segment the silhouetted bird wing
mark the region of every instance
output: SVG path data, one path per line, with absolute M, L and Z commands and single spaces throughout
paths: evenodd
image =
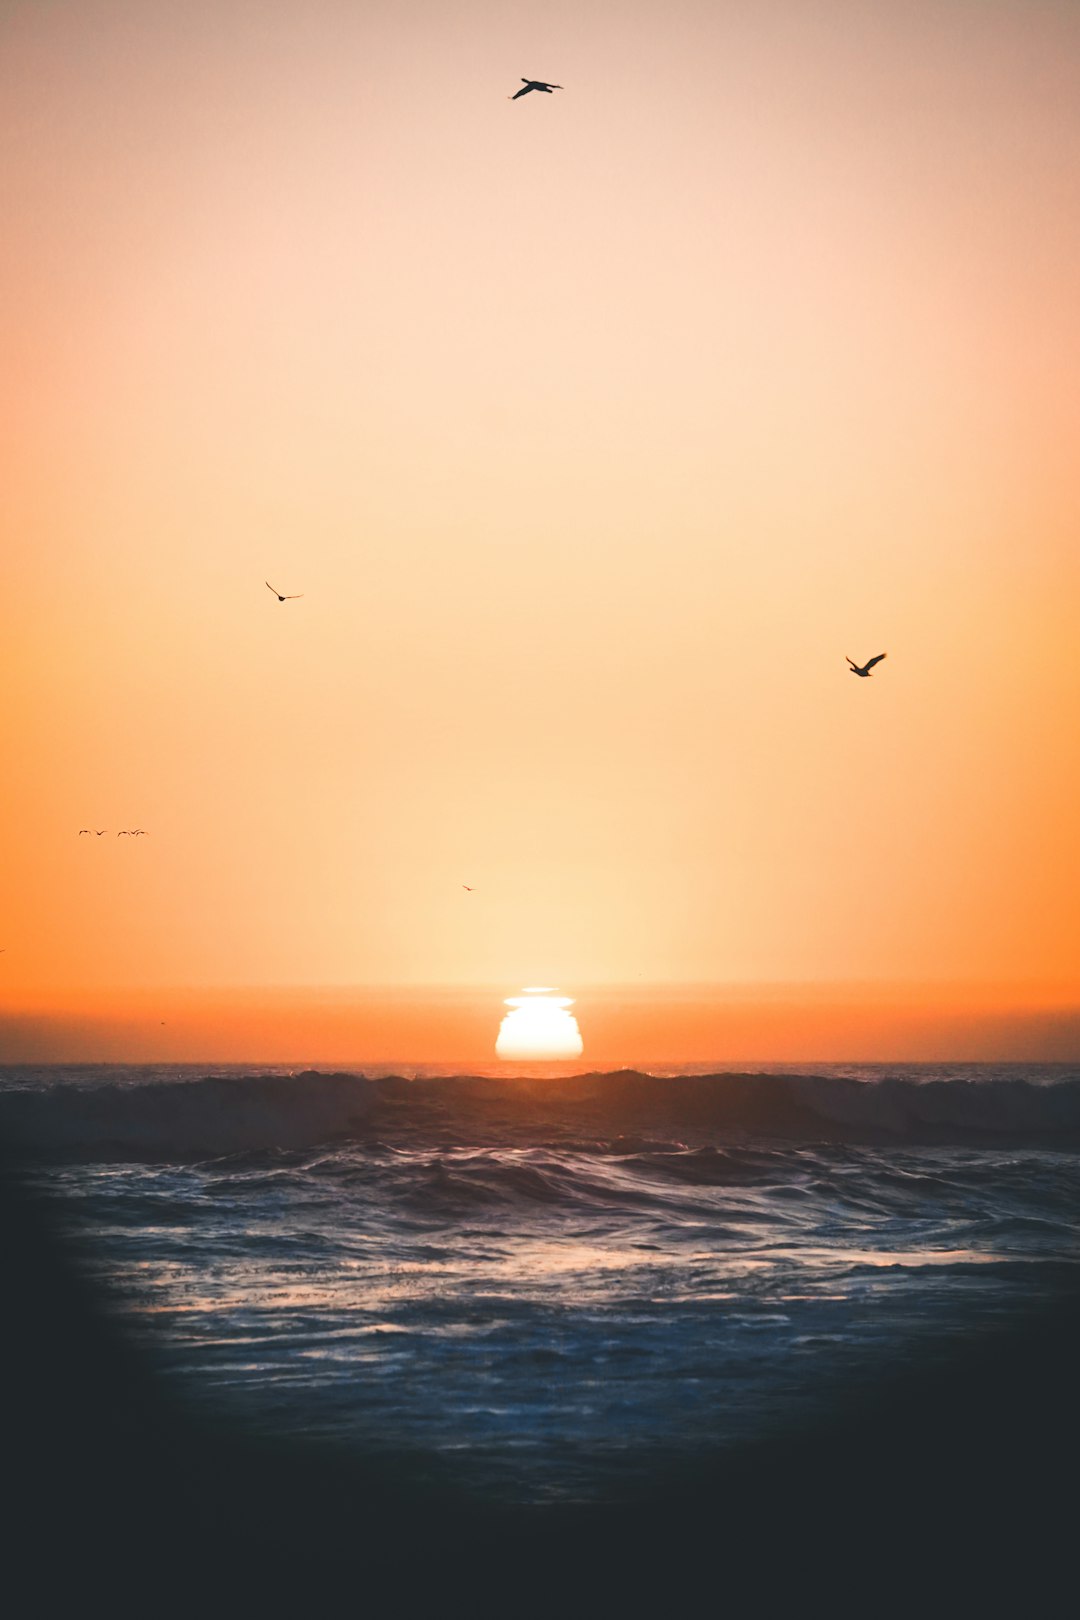
M 525 81 L 524 87 L 508 99 L 517 99 L 533 90 L 535 87 L 531 82 Z
M 883 653 L 868 660 L 864 668 L 868 671 L 875 665 L 886 657 L 887 655 Z
M 852 660 L 851 660 L 849 656 L 845 655 L 847 661 L 851 667 L 853 669 L 857 670 L 859 666 Z

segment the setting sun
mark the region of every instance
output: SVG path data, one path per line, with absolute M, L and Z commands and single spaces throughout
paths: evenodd
M 509 1060 L 554 1060 L 575 1058 L 582 1054 L 583 1044 L 576 1018 L 565 1010 L 573 1004 L 573 999 L 550 994 L 551 986 L 526 987 L 521 996 L 506 998 L 506 1005 L 512 1009 L 503 1017 L 496 1045 L 496 1053 L 501 1058 Z

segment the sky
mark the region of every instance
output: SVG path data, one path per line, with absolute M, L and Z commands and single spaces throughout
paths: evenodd
M 255 1052 L 235 996 L 358 996 L 357 1042 L 408 1042 L 410 1024 L 376 1037 L 378 991 L 428 1007 L 424 1056 L 438 1056 L 444 992 L 481 998 L 492 1044 L 503 997 L 528 984 L 627 988 L 627 1005 L 660 1007 L 641 1039 L 705 1057 L 726 1026 L 681 1039 L 672 1010 L 778 985 L 849 1011 L 811 1042 L 850 1046 L 853 1001 L 943 1009 L 1080 1008 L 1080 661 L 1076 653 L 1080 537 L 1080 6 L 1046 0 L 802 0 L 528 3 L 329 0 L 0 2 L 0 316 L 4 697 L 0 721 L 0 1027 L 166 1006 L 130 1050 L 155 1056 L 184 998 L 199 995 L 198 1052 Z M 525 75 L 564 86 L 509 101 Z M 847 668 L 886 651 L 868 681 Z

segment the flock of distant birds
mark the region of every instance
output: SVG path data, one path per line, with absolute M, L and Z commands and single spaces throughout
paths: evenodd
M 888 654 L 882 653 L 871 658 L 863 665 L 858 665 L 849 656 L 845 655 L 851 673 L 862 678 L 870 678 L 873 667 L 884 659 Z M 263 581 L 279 602 L 301 599 L 304 593 L 281 593 L 268 581 Z M 115 835 L 119 837 L 126 836 L 136 837 L 147 836 L 145 829 L 123 829 Z M 110 829 L 84 829 L 79 830 L 78 836 L 104 836 Z M 560 86 L 546 86 L 537 81 L 524 81 L 527 89 L 554 89 Z M 469 893 L 475 892 L 474 886 L 462 883 L 461 888 Z M 526 94 L 526 89 L 516 93 L 520 95 Z
M 516 100 L 532 92 L 551 93 L 564 87 L 558 84 L 522 77 L 522 88 L 507 99 Z M 850 668 L 850 672 L 862 678 L 870 678 L 872 668 L 888 655 L 882 653 L 871 658 L 861 666 L 845 655 Z M 280 603 L 301 599 L 304 593 L 282 593 L 267 580 L 266 586 Z M 147 835 L 144 829 L 126 829 L 117 832 L 116 837 L 130 836 L 135 837 Z M 80 829 L 78 836 L 104 836 L 109 829 L 87 829 Z M 462 889 L 469 893 L 475 892 L 474 887 L 467 884 L 461 884 Z

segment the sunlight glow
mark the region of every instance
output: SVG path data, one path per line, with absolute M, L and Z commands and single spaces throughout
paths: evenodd
M 554 1060 L 576 1058 L 582 1054 L 583 1044 L 576 1018 L 565 1010 L 574 1004 L 572 998 L 546 994 L 550 987 L 528 987 L 521 996 L 506 998 L 506 1005 L 512 1009 L 503 1017 L 496 1045 L 496 1053 L 501 1058 L 509 1060 Z

